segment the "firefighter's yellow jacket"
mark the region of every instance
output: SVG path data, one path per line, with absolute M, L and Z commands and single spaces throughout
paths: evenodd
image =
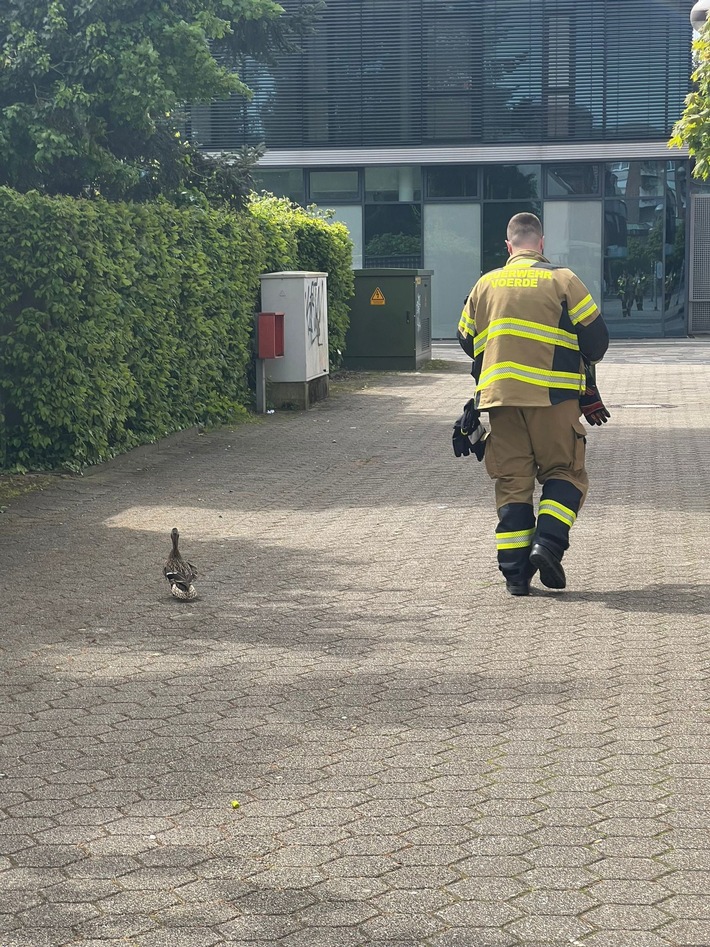
M 474 286 L 465 304 L 458 326 L 458 338 L 463 348 L 474 360 L 473 374 L 477 381 L 476 407 L 482 410 L 500 406 L 534 407 L 555 404 L 565 400 L 579 398 L 585 387 L 585 374 L 582 356 L 591 362 L 599 361 L 608 347 L 608 333 L 600 312 L 583 282 L 568 268 L 552 264 L 540 254 L 526 249 L 510 257 L 505 266 L 485 274 Z

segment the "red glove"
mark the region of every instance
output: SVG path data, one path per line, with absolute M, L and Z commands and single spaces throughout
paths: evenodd
M 588 376 L 584 393 L 580 398 L 580 406 L 587 422 L 591 425 L 596 425 L 600 426 L 606 423 L 608 419 L 611 415 L 603 403 L 597 387 Z

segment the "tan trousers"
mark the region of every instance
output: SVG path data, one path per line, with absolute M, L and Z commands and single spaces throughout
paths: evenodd
M 509 503 L 533 504 L 535 478 L 541 485 L 552 479 L 569 481 L 582 493 L 581 507 L 588 491 L 588 478 L 585 466 L 585 429 L 580 420 L 580 410 L 578 399 L 572 399 L 547 407 L 499 407 L 489 409 L 490 435 L 487 441 L 484 459 L 489 476 L 496 481 L 496 505 L 498 509 Z

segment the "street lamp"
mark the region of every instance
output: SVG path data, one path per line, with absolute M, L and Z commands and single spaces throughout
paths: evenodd
M 690 20 L 694 30 L 699 32 L 705 24 L 708 14 L 710 11 L 710 0 L 698 0 L 693 7 L 690 14 Z

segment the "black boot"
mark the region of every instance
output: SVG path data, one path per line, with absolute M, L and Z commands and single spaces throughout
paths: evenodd
M 499 523 L 496 531 L 499 568 L 506 580 L 506 589 L 512 596 L 525 596 L 529 594 L 530 580 L 534 572 L 528 562 L 530 547 L 535 529 L 535 518 L 532 504 L 510 503 L 499 507 Z
M 532 546 L 529 560 L 532 567 L 540 571 L 540 580 L 545 587 L 552 589 L 564 589 L 566 585 L 566 577 L 560 558 L 550 549 L 542 543 L 536 542 Z
M 582 492 L 571 482 L 558 479 L 550 479 L 545 482 L 540 503 L 536 532 L 533 538 L 529 559 L 531 565 L 540 570 L 540 579 L 543 585 L 552 589 L 564 589 L 566 585 L 566 577 L 561 561 L 569 545 L 569 533 L 578 513 L 582 498 Z
M 511 580 L 506 580 L 506 589 L 511 596 L 528 596 L 530 593 L 530 581 L 522 582 L 515 582 Z

